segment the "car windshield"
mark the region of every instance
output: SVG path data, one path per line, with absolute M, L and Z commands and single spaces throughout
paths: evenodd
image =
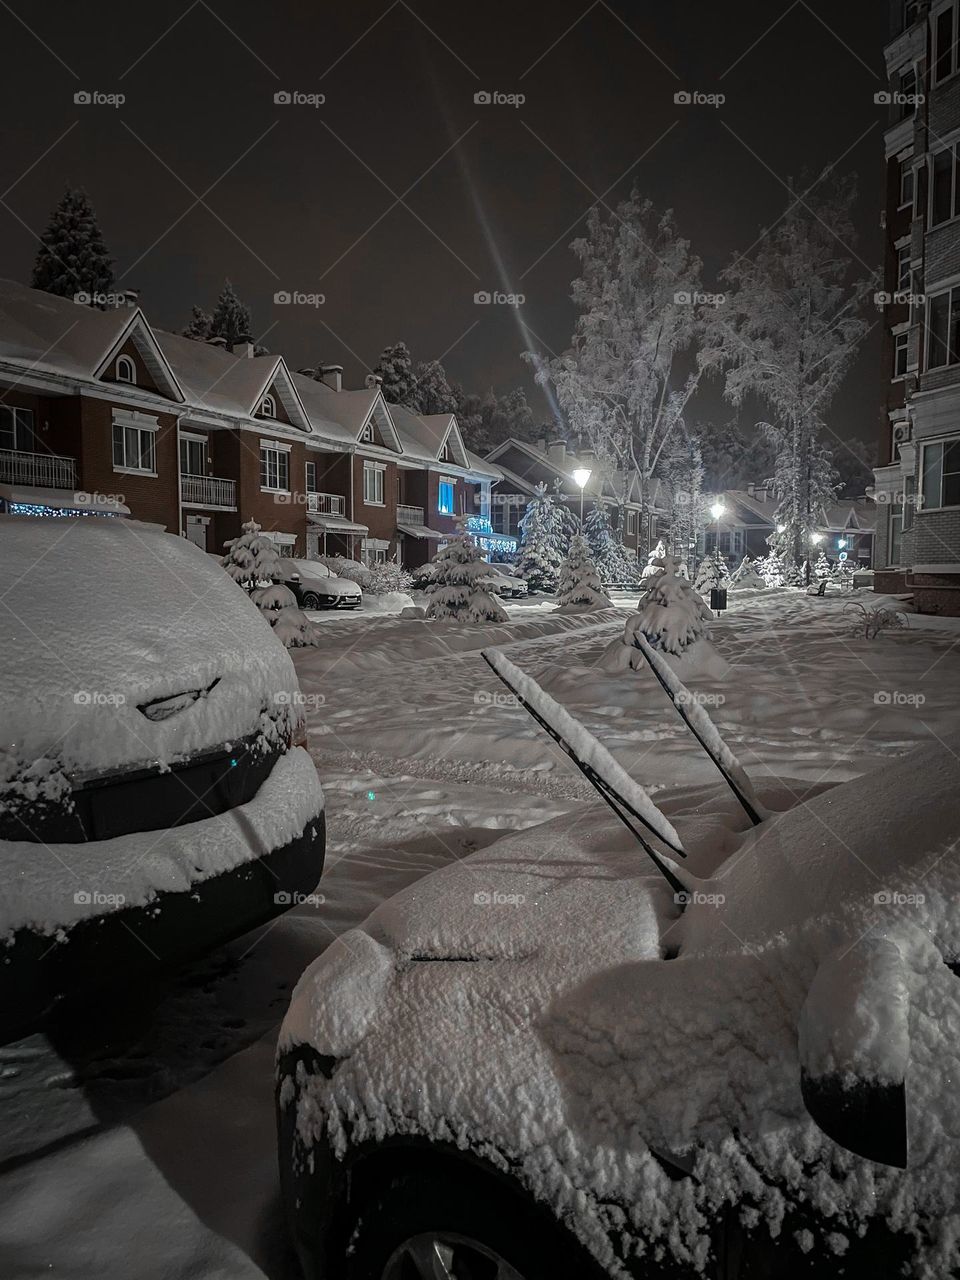
M 294 571 L 300 574 L 301 578 L 316 578 L 325 579 L 335 576 L 322 562 L 318 561 L 293 560 L 291 563 Z

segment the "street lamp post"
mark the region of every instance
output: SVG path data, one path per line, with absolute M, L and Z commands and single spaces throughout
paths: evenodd
M 720 519 L 725 513 L 726 509 L 721 501 L 717 500 L 710 508 L 710 513 L 716 521 L 716 537 L 715 554 L 719 557 Z
M 580 489 L 580 529 L 582 534 L 584 518 L 583 512 L 584 500 L 584 487 L 589 480 L 592 473 L 590 469 L 582 468 L 577 468 L 572 474 L 573 479 Z

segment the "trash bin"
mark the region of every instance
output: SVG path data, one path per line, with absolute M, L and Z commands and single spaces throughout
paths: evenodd
M 720 613 L 727 608 L 727 590 L 724 588 L 719 588 L 713 587 L 710 592 L 710 609 L 716 613 Z

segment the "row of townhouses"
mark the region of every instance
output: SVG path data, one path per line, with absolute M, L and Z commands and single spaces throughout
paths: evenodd
M 746 554 L 752 559 L 765 558 L 770 552 L 770 540 L 778 528 L 778 500 L 769 484 L 751 485 L 744 490 L 729 490 L 718 496 L 724 512 L 719 520 L 709 522 L 698 537 L 697 556 L 712 552 L 718 544 L 721 554 L 735 567 Z M 808 555 L 811 565 L 822 551 L 833 564 L 843 562 L 852 570 L 871 568 L 873 564 L 876 517 L 876 505 L 865 496 L 821 504 L 812 514 Z
M 885 50 L 891 115 L 885 132 L 884 285 L 877 299 L 884 317 L 883 386 L 879 460 L 873 493 L 878 509 L 875 589 L 912 594 L 921 612 L 960 614 L 960 14 L 957 0 L 890 0 L 890 40 Z
M 518 518 L 541 480 L 573 506 L 581 499 L 572 471 L 584 464 L 573 455 L 509 441 L 486 460 L 466 449 L 455 414 L 423 416 L 387 402 L 375 375 L 363 389 L 344 389 L 339 365 L 294 372 L 280 355 L 256 355 L 249 341 L 227 350 L 221 343 L 200 342 L 153 328 L 138 305 L 101 311 L 7 281 L 0 281 L 0 511 L 46 515 L 129 515 L 183 535 L 210 553 L 218 553 L 251 517 L 275 538 L 282 555 L 341 555 L 371 563 L 392 558 L 413 569 L 426 562 L 453 532 L 461 515 L 486 553 L 507 553 L 516 548 Z M 634 552 L 645 546 L 649 530 L 640 529 L 639 504 L 628 504 L 626 542 Z M 614 510 L 612 491 L 595 466 L 585 496 Z

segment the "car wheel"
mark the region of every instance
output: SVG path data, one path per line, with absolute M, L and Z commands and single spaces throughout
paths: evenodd
M 320 600 L 318 595 L 313 592 L 306 592 L 302 597 L 302 605 L 305 609 L 316 610 L 320 608 Z
M 542 1209 L 531 1206 L 490 1177 L 480 1177 L 465 1163 L 463 1175 L 453 1175 L 449 1167 L 440 1172 L 423 1168 L 393 1176 L 388 1182 L 375 1185 L 351 1212 L 349 1280 L 557 1280 L 559 1276 L 576 1274 L 579 1280 L 590 1280 L 603 1274 L 581 1246 Z

